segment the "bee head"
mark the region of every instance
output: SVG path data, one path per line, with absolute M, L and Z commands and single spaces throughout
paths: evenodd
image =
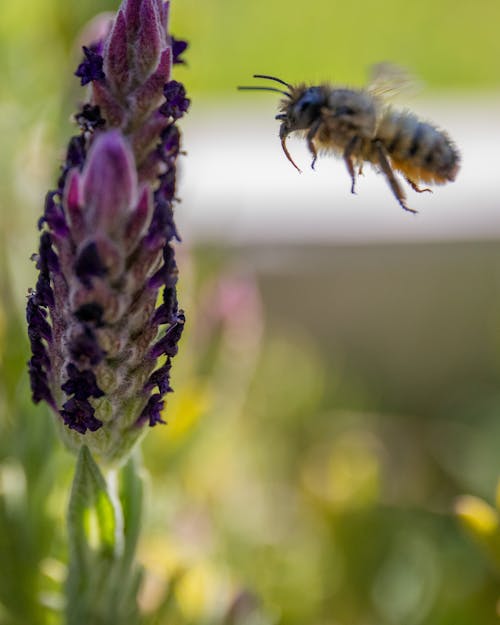
M 329 112 L 327 124 L 332 128 L 347 135 L 354 135 L 368 137 L 373 137 L 376 127 L 376 112 L 374 100 L 367 94 L 361 91 L 357 91 L 348 89 L 335 89 L 330 92 L 326 106 Z
M 289 101 L 284 103 L 284 113 L 276 116 L 276 119 L 281 120 L 283 129 L 280 134 L 285 132 L 289 133 L 298 130 L 304 130 L 308 128 L 317 120 L 322 108 L 327 102 L 327 95 L 321 87 L 310 87 L 304 90 L 300 90 L 298 97 L 292 97 Z
M 289 134 L 297 130 L 306 130 L 320 117 L 321 109 L 327 104 L 329 91 L 322 87 L 294 86 L 277 77 L 263 74 L 255 74 L 254 78 L 266 79 L 287 87 L 287 91 L 273 86 L 239 86 L 238 90 L 250 90 L 269 91 L 281 93 L 286 99 L 282 100 L 280 108 L 282 112 L 274 118 L 281 121 L 279 133 L 283 150 L 289 161 L 300 171 L 290 155 L 286 146 L 286 139 Z

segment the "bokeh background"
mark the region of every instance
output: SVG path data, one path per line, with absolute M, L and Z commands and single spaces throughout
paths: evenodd
M 286 0 L 172 0 L 172 33 L 190 41 L 186 67 L 176 67 L 175 77 L 187 85 L 193 108 L 183 122 L 186 155 L 182 160 L 177 215 L 184 241 L 180 248 L 181 298 L 190 318 L 174 370 L 174 388 L 165 416 L 169 424 L 150 432 L 143 447 L 149 494 L 140 557 L 148 571 L 140 603 L 150 624 L 299 625 L 492 625 L 498 622 L 499 578 L 494 559 L 465 533 L 453 513 L 457 497 L 467 492 L 492 502 L 500 470 L 500 194 L 497 156 L 500 144 L 500 4 L 494 0 L 421 0 L 418 4 L 387 0 L 350 3 Z M 36 248 L 36 226 L 46 190 L 52 187 L 72 125 L 70 115 L 84 95 L 74 74 L 85 23 L 97 13 L 117 9 L 112 1 L 3 0 L 0 29 L 0 623 L 4 625 L 58 624 L 65 557 L 64 511 L 74 461 L 56 439 L 48 409 L 31 406 L 25 364 L 29 353 L 24 324 L 25 293 L 35 280 L 29 257 Z M 235 91 L 236 84 L 252 84 L 252 73 L 271 73 L 288 80 L 363 85 L 369 65 L 386 59 L 407 68 L 421 81 L 418 91 L 401 95 L 399 102 L 449 130 L 463 153 L 463 167 L 456 182 L 431 194 L 409 195 L 417 217 L 402 212 L 381 177 L 367 171 L 354 197 L 342 162 L 324 158 L 311 173 L 300 141 L 289 145 L 305 171 L 301 177 L 282 156 L 276 134 L 276 95 Z

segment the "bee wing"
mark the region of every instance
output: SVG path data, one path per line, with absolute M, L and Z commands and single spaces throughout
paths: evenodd
M 369 76 L 369 80 L 367 90 L 373 95 L 377 97 L 392 98 L 402 92 L 406 93 L 418 91 L 421 86 L 415 77 L 410 74 L 406 69 L 389 62 L 381 62 L 370 67 Z

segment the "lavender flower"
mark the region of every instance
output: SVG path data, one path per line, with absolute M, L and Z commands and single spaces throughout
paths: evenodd
M 75 116 L 81 132 L 70 140 L 57 188 L 46 195 L 44 214 L 38 225 L 41 231 L 39 253 L 34 256 L 39 275 L 35 290 L 29 293 L 27 308 L 28 333 L 33 355 L 28 365 L 34 402 L 46 401 L 56 413 L 64 439 L 74 449 L 86 443 L 92 451 L 108 461 L 122 457 L 145 430 L 143 426 L 161 424 L 165 394 L 171 391 L 170 381 L 171 359 L 175 356 L 186 318 L 176 302 L 177 267 L 172 243 L 179 239 L 173 219 L 177 157 L 180 151 L 180 133 L 175 123 L 190 106 L 182 85 L 170 79 L 171 67 L 185 49 L 186 43 L 172 38 L 167 31 L 169 4 L 158 0 L 124 0 L 105 39 L 84 48 L 84 58 L 76 73 L 82 84 L 91 83 L 90 99 Z

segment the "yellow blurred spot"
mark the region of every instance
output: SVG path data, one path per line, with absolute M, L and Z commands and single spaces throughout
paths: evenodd
M 166 592 L 170 594 L 184 568 L 181 556 L 174 542 L 163 534 L 159 535 L 148 532 L 139 546 L 138 559 L 144 567 L 145 572 L 138 599 L 141 610 L 145 613 L 154 613 L 164 599 Z
M 58 583 L 63 583 L 67 576 L 67 566 L 61 561 L 54 558 L 44 558 L 40 563 L 40 569 L 43 574 L 48 577 L 52 580 Z
M 212 613 L 216 607 L 216 603 L 222 599 L 221 595 L 220 580 L 217 575 L 215 570 L 207 563 L 199 563 L 188 570 L 184 576 L 180 579 L 176 589 L 177 600 L 180 608 L 187 621 L 201 620 L 203 616 Z
M 378 440 L 371 432 L 360 430 L 347 432 L 339 436 L 328 450 L 315 450 L 305 468 L 303 475 L 306 488 L 315 495 L 335 505 L 355 507 L 369 504 L 377 499 L 380 488 L 380 476 L 381 472 L 380 447 Z
M 165 576 L 159 576 L 146 568 L 138 595 L 138 603 L 142 614 L 152 614 L 158 611 L 159 608 L 165 598 L 166 593 L 170 594 L 170 585 Z
M 499 523 L 498 515 L 494 508 L 481 499 L 470 495 L 466 495 L 457 499 L 455 506 L 455 512 L 462 523 L 467 529 L 480 538 L 485 538 L 490 537 L 498 531 Z
M 0 466 L 0 496 L 4 497 L 7 503 L 14 505 L 23 500 L 26 495 L 26 476 L 22 465 L 15 460 L 7 458 Z
M 500 513 L 500 478 L 497 484 L 496 495 L 496 507 L 498 512 Z
M 201 416 L 207 412 L 211 402 L 210 395 L 206 388 L 196 384 L 192 386 L 176 389 L 174 395 L 169 395 L 165 407 L 163 416 L 164 420 L 169 423 L 169 427 L 165 429 L 165 435 L 171 441 L 181 441 L 197 424 Z
M 41 604 L 45 607 L 55 612 L 61 613 L 64 609 L 66 604 L 65 596 L 61 593 L 55 592 L 49 592 L 43 591 L 39 593 L 38 598 Z
M 140 561 L 144 564 L 145 568 L 160 576 L 165 575 L 167 571 L 173 571 L 183 567 L 181 555 L 177 546 L 164 535 L 157 535 L 149 533 L 140 544 Z

